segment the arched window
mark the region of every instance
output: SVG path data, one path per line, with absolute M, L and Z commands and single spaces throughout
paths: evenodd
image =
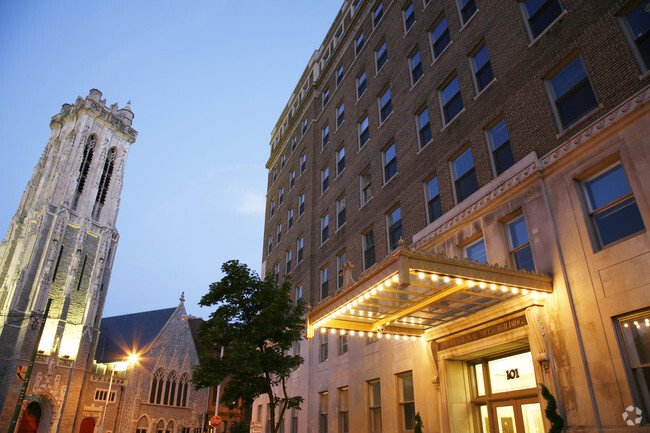
M 175 371 L 171 371 L 167 377 L 166 384 L 164 399 L 164 403 L 162 404 L 169 405 L 167 404 L 173 405 L 174 396 L 176 388 L 177 376 Z
M 176 406 L 186 407 L 187 400 L 188 386 L 188 381 L 189 377 L 187 373 L 186 373 L 181 376 L 180 380 L 178 397 Z
M 111 179 L 117 152 L 115 146 L 109 149 L 104 165 L 95 201 L 95 206 L 93 210 L 93 218 L 97 219 L 99 216 L 107 194 Z
M 162 367 L 155 372 L 152 382 L 150 397 L 150 403 L 155 403 L 159 404 L 160 402 L 163 384 L 164 373 Z
M 162 419 L 157 423 L 156 428 L 156 433 L 165 433 L 165 425 L 163 420 Z
M 148 421 L 146 416 L 142 416 L 139 420 L 136 429 L 136 433 L 147 433 L 148 429 Z
M 167 425 L 166 433 L 174 433 L 174 421 L 172 420 L 170 420 Z
M 96 136 L 97 135 L 93 134 L 89 136 L 84 149 L 82 157 L 82 161 L 79 168 L 79 174 L 77 187 L 76 189 L 72 207 L 74 211 L 78 204 L 79 199 L 82 193 L 90 166 L 92 161 L 93 153 L 96 142 Z

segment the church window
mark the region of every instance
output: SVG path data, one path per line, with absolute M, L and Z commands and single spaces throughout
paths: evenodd
M 180 404 L 178 404 L 178 399 L 177 402 L 177 406 L 187 407 L 186 406 L 187 402 L 188 384 L 188 377 L 187 373 L 186 373 L 181 376 L 180 381 L 179 390 Z M 181 391 L 182 393 L 182 398 L 181 395 Z
M 167 377 L 165 390 L 164 401 L 163 405 L 173 404 L 174 397 L 176 386 L 176 382 L 177 380 L 175 371 L 171 371 Z
M 114 146 L 108 151 L 99 185 L 95 202 L 95 207 L 93 211 L 93 218 L 96 219 L 99 217 L 103 204 L 104 205 L 111 179 L 117 151 Z
M 147 418 L 143 415 L 139 420 L 136 429 L 136 433 L 147 433 L 147 429 L 148 425 Z
M 165 433 L 164 427 L 164 423 L 163 420 L 161 420 L 157 423 L 156 428 L 156 433 Z
M 158 369 L 154 375 L 152 382 L 150 397 L 150 403 L 160 403 L 161 396 L 162 392 L 163 379 L 164 373 L 162 369 Z
M 94 147 L 96 143 L 96 135 L 92 134 L 88 139 L 83 152 L 82 161 L 79 170 L 79 174 L 77 187 L 73 203 L 73 209 L 76 209 L 79 199 L 83 191 L 86 179 L 92 160 L 93 155 Z

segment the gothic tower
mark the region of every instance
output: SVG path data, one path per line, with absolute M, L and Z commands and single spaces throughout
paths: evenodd
M 78 431 L 75 418 L 85 377 L 90 370 L 119 235 L 115 226 L 118 213 L 125 165 L 129 150 L 138 133 L 131 126 L 134 117 L 129 104 L 119 110 L 117 104 L 107 107 L 100 91 L 93 89 L 85 99 L 78 97 L 74 105 L 64 104 L 60 113 L 53 116 L 50 125 L 52 131 L 46 147 L 22 196 L 16 213 L 0 246 L 0 389 L 0 431 L 7 431 L 19 395 L 11 392 L 21 385 L 16 374 L 17 369 L 28 364 L 34 348 L 38 326 L 48 298 L 53 298 L 26 394 L 40 399 L 38 432 Z

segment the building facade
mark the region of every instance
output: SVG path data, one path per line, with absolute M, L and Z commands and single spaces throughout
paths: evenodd
M 99 90 L 93 89 L 85 99 L 79 96 L 74 104 L 63 104 L 61 112 L 52 117 L 50 138 L 20 201 L 17 212 L 0 247 L 0 429 L 8 430 L 19 395 L 10 391 L 21 388 L 22 382 L 16 373 L 19 368 L 26 370 L 35 349 L 37 334 L 48 298 L 53 300 L 40 342 L 27 393 L 33 401 L 24 401 L 18 424 L 25 431 L 51 432 L 77 431 L 76 416 L 85 385 L 84 378 L 90 371 L 119 235 L 115 225 L 118 213 L 125 165 L 129 150 L 138 135 L 132 127 L 133 114 L 129 104 L 120 109 L 116 103 L 108 107 Z
M 301 410 L 286 415 L 285 432 L 410 432 L 415 428 L 415 414 L 420 413 L 425 432 L 532 432 L 549 430 L 541 384 L 554 395 L 568 431 L 623 431 L 634 425 L 646 432 L 650 413 L 647 354 L 650 349 L 650 240 L 646 229 L 650 223 L 649 129 L 650 4 L 646 1 L 535 0 L 504 2 L 470 0 L 345 1 L 321 46 L 315 51 L 272 133 L 262 269 L 293 280 L 295 298 L 308 304 L 306 338 L 294 348 L 306 361 L 292 376 L 291 391 L 306 398 Z M 262 398 L 253 409 L 253 421 L 268 421 L 266 402 Z

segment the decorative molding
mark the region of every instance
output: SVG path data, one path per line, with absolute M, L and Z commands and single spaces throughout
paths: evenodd
M 79 101 L 78 99 L 76 105 L 65 107 L 63 109 L 60 113 L 52 117 L 51 124 L 62 123 L 64 119 L 75 115 L 84 108 L 96 114 L 101 118 L 116 127 L 120 131 L 125 134 L 131 139 L 130 142 L 134 142 L 138 134 L 133 128 L 126 124 L 120 116 L 111 112 L 109 108 L 94 101 L 89 99 Z
M 492 336 L 527 325 L 527 321 L 525 316 L 521 315 L 500 323 L 496 324 L 458 336 L 447 340 L 437 342 L 438 350 L 444 350 Z

